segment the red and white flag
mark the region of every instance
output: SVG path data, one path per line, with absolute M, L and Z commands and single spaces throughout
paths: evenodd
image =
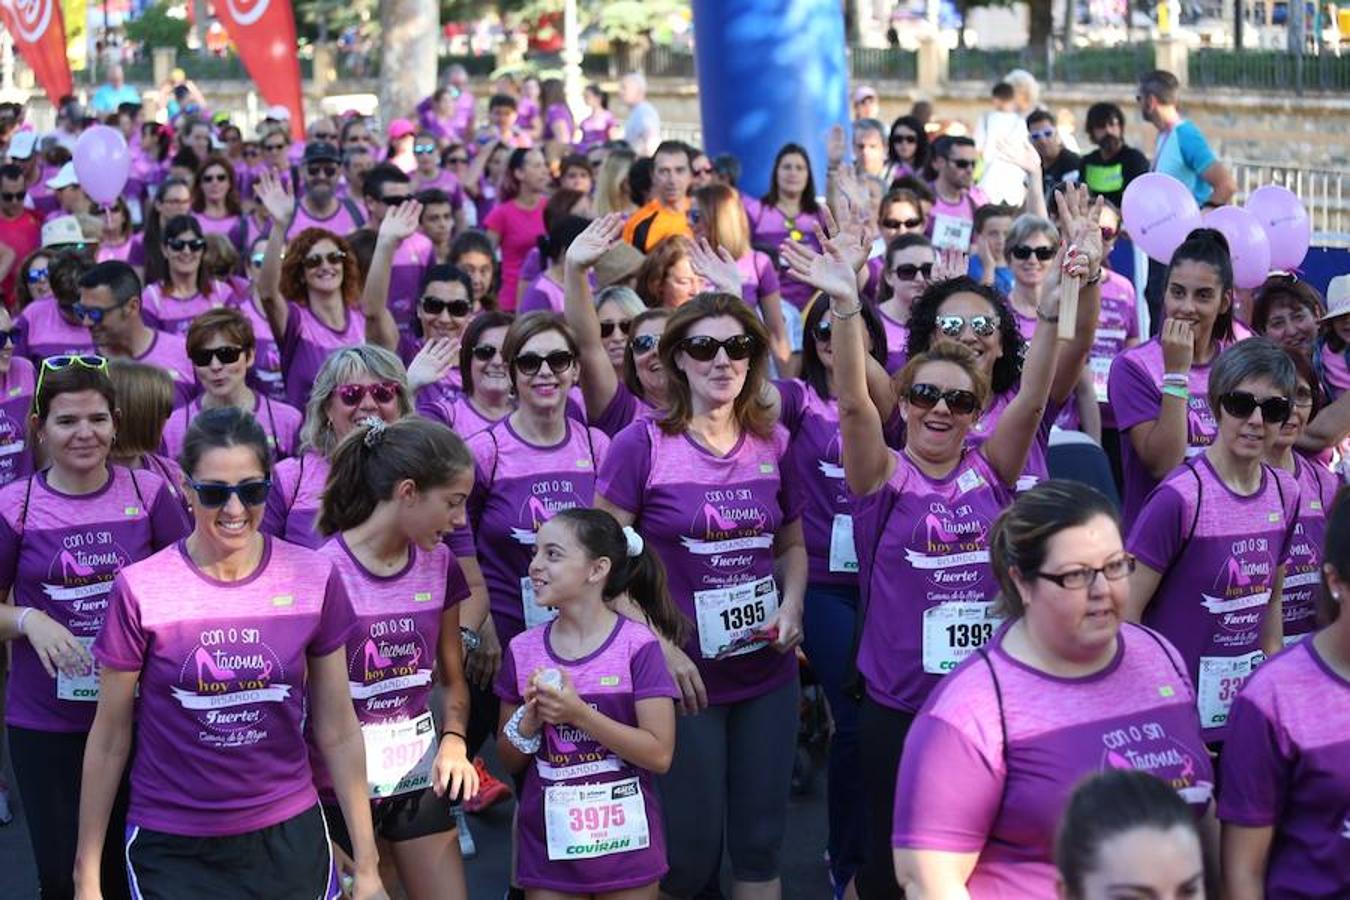
M 67 54 L 65 29 L 59 0 L 0 0 L 0 15 L 19 53 L 33 71 L 38 82 L 54 106 L 58 104 L 60 98 L 73 93 L 73 82 Z
M 246 68 L 267 104 L 283 106 L 290 110 L 291 133 L 294 138 L 304 138 L 303 98 L 298 57 L 298 45 L 291 0 L 213 0 L 212 5 L 217 17 L 227 30 Z

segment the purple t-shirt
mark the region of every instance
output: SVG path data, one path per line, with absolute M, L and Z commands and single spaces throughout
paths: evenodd
M 1040 481 L 1049 478 L 1047 455 L 1050 433 L 1059 411 L 1059 406 L 1049 399 L 1046 408 L 1029 451 L 1025 467 L 1017 482 L 1016 489 L 1020 492 L 1028 490 Z M 1016 395 L 1020 387 L 1015 387 L 994 396 L 989 408 L 972 424 L 965 441 L 966 449 L 977 449 L 994 434 L 1001 416 Z
M 764 203 L 759 199 L 742 195 L 742 201 L 750 223 L 752 244 L 759 250 L 777 252 L 782 243 L 790 239 L 796 240 L 816 251 L 821 250 L 814 230 L 821 222 L 818 214 L 804 212 L 789 220 L 779 208 Z M 804 308 L 816 289 L 798 280 L 783 268 L 780 272 L 782 298 L 800 309 Z
M 559 313 L 563 312 L 564 294 L 563 287 L 549 276 L 547 272 L 542 272 L 527 288 L 516 312 L 520 315 L 536 311 Z
M 7 371 L 0 373 L 0 486 L 27 476 L 33 469 L 33 459 L 27 444 L 27 428 L 35 385 L 35 370 L 32 363 L 16 353 L 11 355 Z
M 61 315 L 57 302 L 53 297 L 35 301 L 21 311 L 15 320 L 18 335 L 15 341 L 15 354 L 28 358 L 35 366 L 48 356 L 89 354 L 96 351 L 90 330 L 77 322 L 73 324 Z
M 354 556 L 341 534 L 320 547 L 318 552 L 332 563 L 350 599 L 354 622 L 346 643 L 348 681 L 358 720 L 376 745 L 384 724 L 417 720 L 428 713 L 444 613 L 468 597 L 469 590 L 461 570 L 444 543 L 428 553 L 410 545 L 408 562 L 400 572 L 385 576 L 373 574 Z M 336 803 L 331 776 L 311 734 L 310 761 L 324 803 Z M 408 779 L 406 789 L 379 794 L 386 797 L 424 788 L 425 777 Z M 374 784 L 384 769 L 368 756 L 367 768 Z M 432 755 L 436 741 L 428 743 Z
M 133 358 L 135 362 L 159 367 L 165 371 L 173 382 L 174 408 L 179 408 L 187 404 L 198 392 L 195 370 L 187 354 L 185 338 L 167 331 L 154 330 L 152 342 L 145 352 Z
M 1197 690 L 1199 712 L 1207 741 L 1223 741 L 1229 705 L 1244 679 L 1264 660 L 1260 637 L 1277 569 L 1288 560 L 1300 503 L 1299 487 L 1290 474 L 1263 465 L 1262 485 L 1251 497 L 1238 496 L 1222 481 L 1204 454 L 1176 469 L 1149 496 L 1130 531 L 1126 546 L 1142 563 L 1163 575 L 1144 613 L 1144 622 L 1167 637 L 1180 651 Z
M 13 588 L 15 606 L 40 609 L 88 646 L 98 635 L 104 623 L 113 576 L 126 565 L 146 557 L 184 536 L 190 528 L 184 510 L 162 479 L 152 473 L 111 466 L 108 483 L 92 494 L 71 497 L 48 486 L 46 469 L 0 489 L 0 588 Z M 86 733 L 92 725 L 98 693 L 97 671 L 73 678 L 62 676 L 53 682 L 26 638 L 12 641 L 13 667 L 9 677 L 6 716 L 8 724 L 45 731 Z
M 1111 365 L 1108 383 L 1110 400 L 1120 435 L 1124 487 L 1122 499 L 1122 517 L 1127 527 L 1133 522 L 1150 491 L 1158 484 L 1135 453 L 1128 431 L 1136 425 L 1157 420 L 1161 410 L 1164 367 L 1161 345 L 1157 337 L 1123 352 Z M 1217 434 L 1217 423 L 1207 401 L 1209 365 L 1193 364 L 1189 374 L 1189 394 L 1187 424 L 1187 457 L 1193 457 L 1213 442 Z M 1223 347 L 1218 346 L 1214 358 Z
M 526 769 L 517 812 L 515 882 L 522 887 L 585 894 L 619 891 L 653 883 L 667 872 L 662 814 L 651 773 L 632 765 L 583 730 L 575 727 L 544 725 L 541 748 Z M 552 624 L 530 629 L 514 638 L 506 649 L 495 683 L 496 694 L 507 703 L 522 704 L 532 675 L 541 668 L 565 669 L 582 701 L 619 724 L 636 727 L 639 700 L 679 697 L 655 636 L 646 626 L 618 616 L 611 634 L 597 650 L 581 659 L 569 660 L 557 656 L 548 642 Z
M 138 742 L 131 768 L 129 824 L 175 835 L 206 837 L 246 834 L 289 819 L 318 803 L 302 730 L 307 708 L 307 660 L 340 650 L 354 621 L 347 593 L 330 562 L 309 550 L 266 537 L 258 569 L 238 582 L 220 582 L 196 568 L 183 541 L 123 570 L 113 583 L 107 622 L 93 650 L 99 663 L 112 669 L 139 672 Z
M 1132 282 L 1118 273 L 1103 268 L 1103 279 L 1101 283 L 1101 311 L 1087 365 L 1092 373 L 1094 387 L 1101 412 L 1103 428 L 1117 428 L 1115 405 L 1109 401 L 1109 377 L 1113 361 L 1124 352 L 1127 340 L 1138 340 L 1139 326 L 1136 297 Z
M 422 176 L 420 172 L 415 171 L 411 175 L 414 193 L 430 189 L 437 189 L 442 191 L 449 197 L 452 210 L 457 212 L 462 209 L 465 201 L 465 196 L 462 184 L 453 173 L 439 168 L 435 175 L 429 179 Z
M 436 261 L 434 245 L 422 232 L 416 232 L 400 243 L 395 251 L 391 268 L 387 306 L 401 332 L 409 334 L 426 272 Z
M 1316 629 L 1317 602 L 1322 590 L 1322 558 L 1328 515 L 1340 485 L 1336 475 L 1319 463 L 1304 458 L 1296 452 L 1294 456 L 1299 494 L 1298 513 L 1287 560 L 1282 592 L 1283 636 L 1286 644 L 1301 640 Z
M 315 526 L 330 465 L 329 459 L 318 453 L 311 450 L 277 463 L 273 471 L 273 484 L 268 496 L 261 531 L 289 542 L 314 549 L 322 545 L 325 539 L 317 533 Z
M 583 119 L 580 123 L 580 140 L 577 146 L 578 152 L 585 153 L 594 146 L 605 143 L 609 138 L 611 130 L 618 122 L 616 118 L 609 110 L 601 109 Z
M 887 348 L 885 367 L 888 373 L 893 375 L 901 370 L 908 360 L 907 351 L 908 327 L 893 318 L 878 306 L 877 311 L 886 338 Z
M 1265 877 L 1265 896 L 1275 898 L 1322 898 L 1350 896 L 1350 682 L 1327 666 L 1310 640 L 1269 660 L 1244 686 L 1231 707 L 1230 736 L 1222 758 L 1222 786 L 1217 813 L 1223 822 L 1251 828 L 1274 828 Z
M 576 131 L 574 119 L 569 109 L 565 104 L 556 103 L 549 106 L 545 112 L 544 123 L 544 140 L 553 140 L 554 124 L 561 124 L 565 133 L 563 142 L 569 145 L 572 143 Z
M 1004 628 L 990 642 L 987 656 L 973 655 L 939 686 L 914 722 L 907 739 L 897 781 L 892 846 L 980 855 L 966 886 L 971 896 L 987 900 L 1014 900 L 1055 896 L 1056 872 L 1052 859 L 1055 831 L 1073 787 L 1087 775 L 1115 769 L 1140 769 L 1171 783 L 1200 818 L 1213 794 L 1213 770 L 1196 721 L 1193 692 L 1174 650 L 1146 629 L 1128 623 L 1121 625 L 1116 656 L 1103 671 L 1081 678 L 1057 677 L 1032 669 L 1003 651 Z
M 460 394 L 452 399 L 440 398 L 429 395 L 426 389 L 417 393 L 416 410 L 418 414 L 442 423 L 465 439 L 496 424 L 500 421 L 487 418 L 473 404 L 467 394 Z
M 340 198 L 336 203 L 335 211 L 326 217 L 319 217 L 310 212 L 303 203 L 297 203 L 294 216 L 286 232 L 286 236 L 288 241 L 307 228 L 320 228 L 338 236 L 344 237 L 359 229 L 364 223 L 353 201 L 343 202 Z
M 224 235 L 235 248 L 243 248 L 247 246 L 246 239 L 247 220 L 241 215 L 227 215 L 221 218 L 213 218 L 202 212 L 193 213 L 200 225 L 204 234 L 208 235 L 215 234 Z
M 527 572 L 535 551 L 535 532 L 557 512 L 574 507 L 590 507 L 595 495 L 596 473 L 604 463 L 610 439 L 602 433 L 567 418 L 565 437 L 555 446 L 538 447 L 519 437 L 508 418 L 468 438 L 468 446 L 475 459 L 475 481 L 467 503 L 469 521 L 477 547 L 477 554 L 488 589 L 491 611 L 498 636 L 504 645 L 524 629 L 551 619 L 554 613 L 536 604 Z
M 753 632 L 777 610 L 780 600 L 774 577 L 773 541 L 778 530 L 802 517 L 782 468 L 790 436 L 780 424 L 767 439 L 744 431 L 733 450 L 718 456 L 684 434 L 668 435 L 652 420 L 637 421 L 617 435 L 601 468 L 597 494 L 635 516 L 635 527 L 666 565 L 671 600 L 697 628 L 683 648 L 698 667 L 712 704 L 727 704 L 767 694 L 796 676 L 796 659 L 753 639 Z
M 498 296 L 499 308 L 509 312 L 515 310 L 517 286 L 522 265 L 530 249 L 535 247 L 538 238 L 546 235 L 543 220 L 544 202 L 540 199 L 532 210 L 522 209 L 514 200 L 500 203 L 480 221 L 484 228 L 498 235 L 501 257 L 501 286 Z
M 333 350 L 365 343 L 365 320 L 357 309 L 344 308 L 345 322 L 341 329 L 334 330 L 319 320 L 307 306 L 288 301 L 289 312 L 280 350 L 282 369 L 285 373 L 286 400 L 294 407 L 304 409 L 314 380 L 323 364 Z
M 275 459 L 280 460 L 294 455 L 299 444 L 299 432 L 303 423 L 303 414 L 292 406 L 255 392 L 252 413 L 265 432 Z M 163 453 L 176 459 L 182 450 L 187 431 L 192 421 L 204 409 L 200 398 L 174 411 L 164 426 L 161 449 Z
M 759 300 L 768 295 L 781 292 L 780 279 L 768 255 L 759 251 L 753 251 L 736 261 L 742 277 L 742 299 L 753 309 L 759 312 Z
M 645 420 L 658 418 L 660 414 L 649 402 L 633 393 L 621 379 L 617 384 L 616 391 L 609 403 L 592 424 L 611 437 L 616 435 L 638 419 Z
M 276 400 L 286 400 L 284 373 L 282 366 L 279 346 L 274 337 L 269 323 L 252 298 L 250 289 L 240 292 L 237 285 L 235 296 L 230 305 L 246 317 L 253 327 L 255 342 L 255 362 L 249 373 L 249 384 L 254 390 L 259 391 Z
M 942 677 L 989 639 L 998 624 L 992 601 L 999 590 L 989 561 L 988 539 L 995 519 L 1013 500 L 1013 490 L 1002 483 L 980 451 L 966 451 L 958 465 L 943 479 L 929 478 L 902 452 L 895 452 L 896 470 L 888 482 L 872 494 L 852 499 L 860 577 L 867 613 L 856 665 L 872 701 L 910 713 L 919 709 Z
M 227 282 L 214 280 L 209 282 L 207 290 L 186 299 L 168 296 L 165 292 L 163 283 L 148 284 L 142 292 L 142 319 L 149 327 L 185 336 L 194 318 L 205 312 L 225 305 L 234 299 L 233 287 Z
M 809 583 L 856 587 L 858 583 L 858 563 L 853 541 L 852 507 L 842 468 L 840 427 L 836 400 L 822 398 L 805 382 L 799 380 L 777 381 L 781 405 L 780 421 L 792 436 L 784 465 L 791 474 L 787 485 L 794 495 L 793 505 L 801 507 L 804 535 L 808 556 Z

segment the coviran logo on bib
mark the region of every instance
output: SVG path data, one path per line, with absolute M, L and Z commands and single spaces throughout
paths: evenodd
M 11 11 L 15 25 L 23 41 L 35 44 L 39 42 L 44 35 L 51 21 L 53 0 L 2 0 L 0 4 Z
M 266 13 L 271 0 L 225 0 L 231 16 L 238 25 L 247 26 L 255 23 Z

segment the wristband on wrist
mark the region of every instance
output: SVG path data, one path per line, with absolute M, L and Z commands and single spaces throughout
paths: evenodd
M 27 634 L 24 628 L 25 622 L 27 617 L 34 612 L 35 608 L 30 606 L 31 607 L 25 607 L 20 613 L 17 620 L 17 629 L 20 634 Z
M 1165 384 L 1162 389 L 1162 394 L 1166 396 L 1171 396 L 1179 398 L 1184 401 L 1188 401 L 1190 396 L 1188 388 L 1182 386 L 1171 384 Z
M 1162 385 L 1173 385 L 1185 387 L 1189 387 L 1189 375 L 1181 373 L 1164 373 L 1162 380 Z
M 861 313 L 862 305 L 861 300 L 855 308 L 850 311 L 845 312 L 841 312 L 835 307 L 831 305 L 830 311 L 833 318 L 838 321 L 847 320 L 859 315 Z
M 518 751 L 527 756 L 532 756 L 539 751 L 541 744 L 541 735 L 537 734 L 532 737 L 525 737 L 518 728 L 525 714 L 525 707 L 521 705 L 508 721 L 504 729 L 505 734 L 508 740 Z
M 440 736 L 443 740 L 447 735 L 452 735 L 461 739 L 467 747 L 467 738 L 463 733 L 457 730 L 447 729 L 441 732 Z
M 1104 276 L 1104 268 L 1098 267 L 1097 271 L 1083 282 L 1084 286 L 1100 283 Z
M 1053 316 L 1046 313 L 1038 307 L 1037 312 L 1037 318 L 1042 321 L 1049 323 L 1058 323 L 1060 319 L 1059 313 L 1054 314 Z

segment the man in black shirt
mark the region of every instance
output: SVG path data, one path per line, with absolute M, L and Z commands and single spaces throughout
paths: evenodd
M 1041 158 L 1044 193 L 1048 204 L 1057 184 L 1076 184 L 1079 179 L 1080 157 L 1063 146 L 1053 114 L 1044 109 L 1037 109 L 1028 115 L 1026 122 L 1029 136 L 1033 145 Z
M 1102 195 L 1119 210 L 1125 188 L 1137 177 L 1151 170 L 1147 156 L 1137 149 L 1124 144 L 1123 137 L 1125 122 L 1123 111 L 1113 103 L 1101 102 L 1092 105 L 1087 112 L 1086 127 L 1088 135 L 1098 148 L 1081 159 L 1081 180 L 1090 190 L 1093 196 Z

